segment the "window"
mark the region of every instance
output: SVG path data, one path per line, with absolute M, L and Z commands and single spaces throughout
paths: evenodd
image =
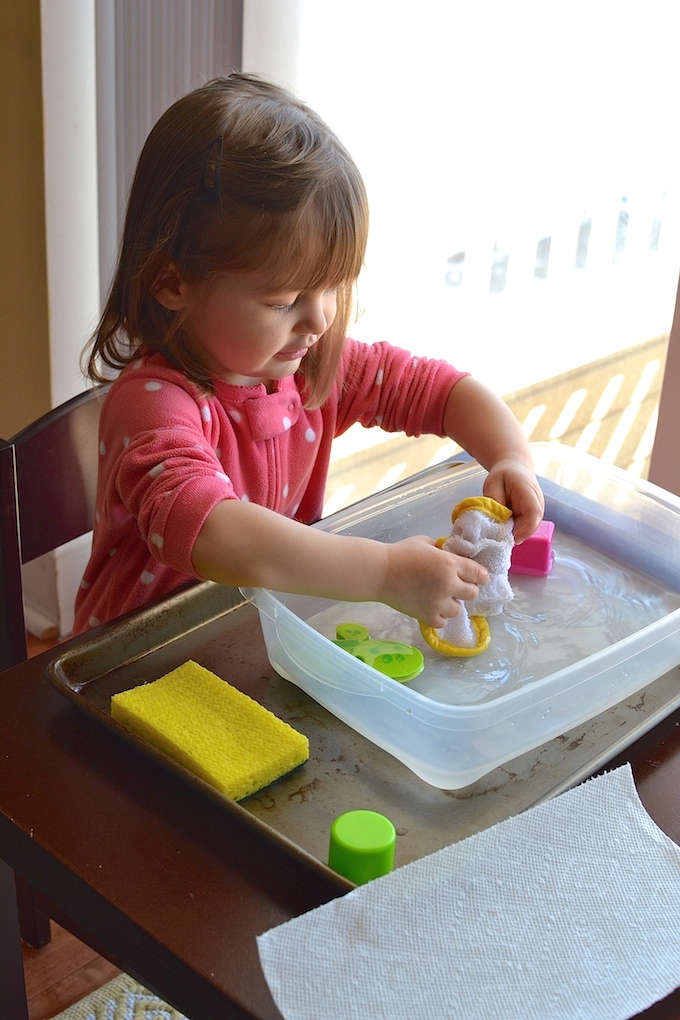
M 582 2 L 561 5 L 525 0 L 512 4 L 408 3 L 297 0 L 298 37 L 274 70 L 327 119 L 350 149 L 365 176 L 372 208 L 372 231 L 355 335 L 371 341 L 385 338 L 423 354 L 445 357 L 473 372 L 502 395 L 515 394 L 668 333 L 680 265 L 680 148 L 675 137 L 675 66 L 673 10 L 658 0 L 642 5 Z M 270 73 L 272 68 L 251 63 L 244 67 Z
M 471 353 L 475 370 L 488 370 L 488 345 L 499 354 L 521 344 L 522 373 L 515 372 L 506 357 L 491 383 L 506 391 L 574 366 L 669 329 L 680 258 L 678 197 L 680 152 L 675 135 L 675 86 L 674 16 L 667 4 L 655 0 L 645 5 L 582 2 L 560 6 L 529 0 L 513 4 L 314 2 L 299 2 L 300 34 L 294 86 L 336 129 L 359 163 L 369 188 L 373 223 L 364 293 L 365 314 L 358 330 L 371 340 L 380 335 L 462 361 Z

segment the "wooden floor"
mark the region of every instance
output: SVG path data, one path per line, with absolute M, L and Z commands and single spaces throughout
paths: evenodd
M 75 1003 L 116 976 L 120 971 L 52 921 L 52 940 L 44 949 L 36 950 L 24 945 L 22 951 L 28 1004 L 29 1020 L 48 1020 Z M 42 642 L 28 635 L 29 655 L 33 655 L 54 646 L 54 642 Z
M 24 969 L 28 1004 L 29 1020 L 48 1020 L 75 1003 L 116 976 L 120 971 L 52 921 L 52 941 L 40 951 L 23 946 Z

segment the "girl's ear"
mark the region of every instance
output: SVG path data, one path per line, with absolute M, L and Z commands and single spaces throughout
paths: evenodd
M 152 289 L 153 295 L 159 303 L 169 310 L 176 311 L 183 309 L 187 306 L 189 297 L 189 288 L 174 263 L 170 262 L 158 275 Z

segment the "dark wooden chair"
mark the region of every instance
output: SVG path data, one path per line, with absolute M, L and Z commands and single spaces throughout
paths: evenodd
M 10 668 L 27 658 L 27 650 L 21 565 L 93 530 L 98 458 L 98 426 L 102 399 L 108 387 L 102 386 L 84 392 L 51 411 L 7 441 L 0 440 L 0 670 Z M 29 945 L 39 948 L 50 941 L 50 922 L 29 885 L 16 875 L 17 895 L 22 936 Z

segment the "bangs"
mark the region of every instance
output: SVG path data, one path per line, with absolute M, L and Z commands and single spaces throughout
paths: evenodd
M 339 217 L 337 208 L 331 209 L 326 204 L 310 203 L 306 208 L 290 213 L 271 213 L 263 245 L 259 247 L 260 269 L 271 277 L 276 290 L 310 290 L 324 287 L 333 288 L 353 285 L 362 270 L 367 232 L 361 219 L 358 223 L 354 216 Z
M 225 272 L 262 272 L 271 278 L 273 289 L 298 290 L 352 286 L 357 279 L 363 265 L 368 233 L 368 215 L 363 188 L 355 192 L 345 180 L 343 188 L 319 190 L 298 207 L 291 209 L 258 208 L 224 199 L 217 208 L 203 211 L 203 222 L 196 223 L 190 240 L 185 234 L 184 252 L 175 252 L 175 258 L 188 278 L 203 278 Z

